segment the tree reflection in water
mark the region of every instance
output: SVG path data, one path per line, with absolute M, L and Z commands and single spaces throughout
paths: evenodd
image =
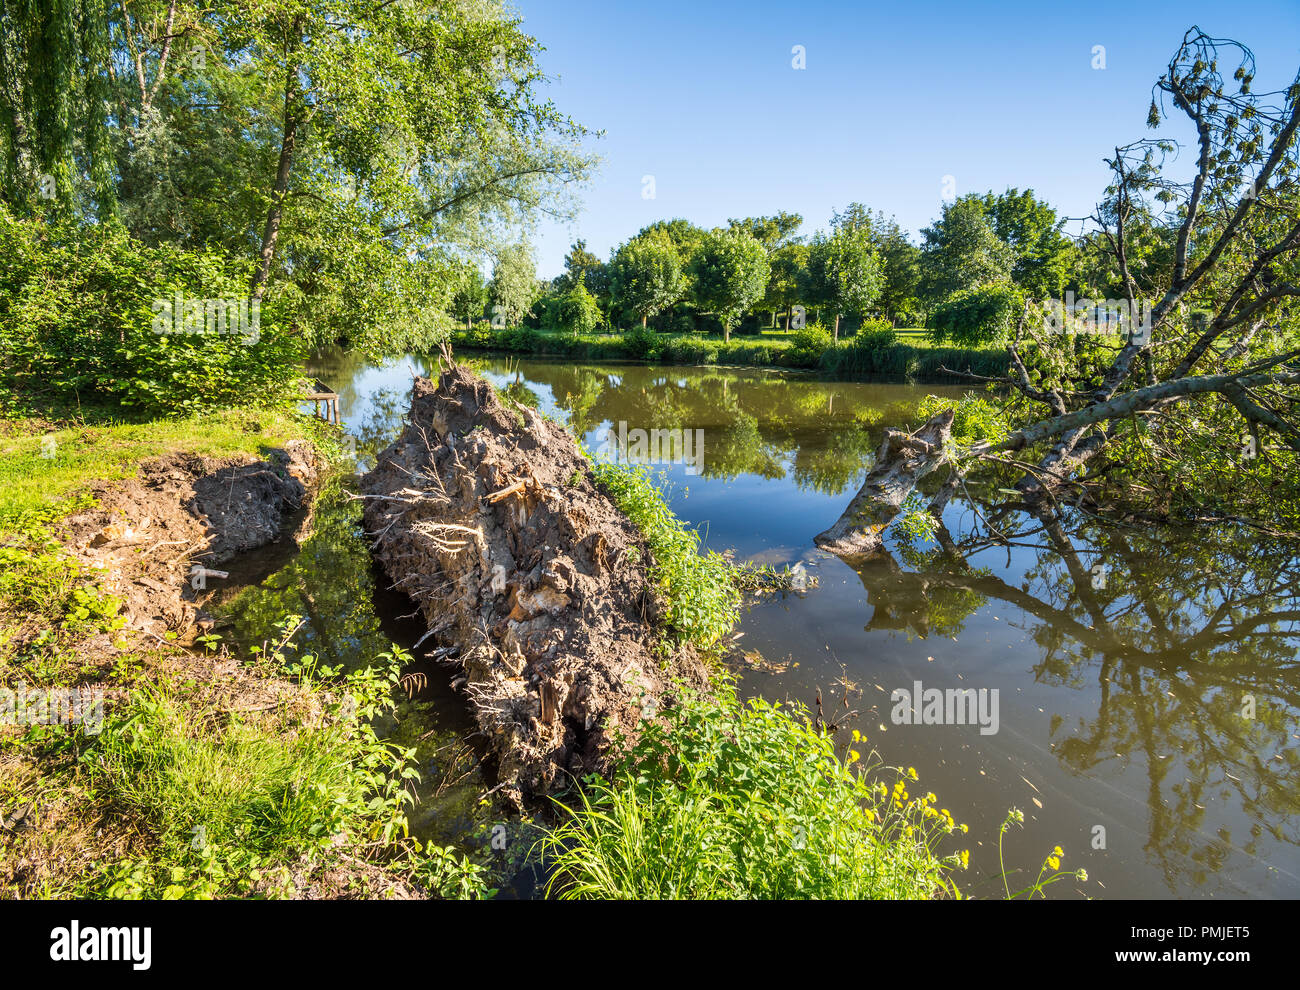
M 1053 715 L 1050 731 L 1058 760 L 1073 772 L 1094 774 L 1113 761 L 1141 763 L 1147 786 L 1147 855 L 1159 864 L 1171 891 L 1188 878 L 1202 884 L 1234 849 L 1254 857 L 1261 834 L 1293 846 L 1297 844 L 1296 815 L 1300 808 L 1300 761 L 1294 744 L 1300 700 L 1300 574 L 1295 545 L 1229 529 L 1142 527 L 1102 521 L 1076 513 L 1030 515 L 1015 503 L 980 510 L 997 532 L 977 523 L 957 539 L 941 524 L 933 551 L 896 548 L 907 569 L 887 551 L 850 561 L 874 609 L 867 629 L 910 629 L 920 635 L 957 636 L 964 620 L 991 600 L 1006 602 L 1031 618 L 1029 632 L 1040 653 L 1032 668 L 1036 682 L 1076 689 L 1095 682 L 1100 700 L 1094 717 Z M 1007 583 L 980 561 L 1014 548 L 1034 554 L 1020 587 Z M 1235 804 L 1236 817 L 1250 822 L 1249 835 L 1234 835 L 1224 820 Z

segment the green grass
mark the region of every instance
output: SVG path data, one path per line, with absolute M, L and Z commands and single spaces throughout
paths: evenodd
M 541 842 L 554 867 L 547 893 L 564 898 L 726 899 L 859 898 L 918 899 L 958 894 L 949 874 L 964 864 L 968 853 L 940 855 L 936 848 L 948 837 L 964 831 L 931 793 L 914 798 L 909 791 L 916 772 L 875 769 L 874 780 L 861 770 L 860 754 L 851 748 L 841 759 L 830 735 L 812 725 L 804 711 L 759 700 L 739 703 L 731 686 L 723 682 L 712 697 L 685 690 L 662 722 L 643 722 L 643 733 L 611 781 L 590 777 L 575 806 L 561 805 L 562 821 Z
M 700 536 L 672 513 L 646 467 L 623 464 L 597 463 L 592 468 L 597 484 L 644 535 L 652 553 L 648 568 L 664 600 L 666 626 L 678 636 L 707 651 L 732 629 L 739 616 L 741 596 L 733 576 L 736 566 L 717 552 L 699 553 Z
M 147 849 L 119 861 L 101 862 L 80 881 L 76 894 L 91 896 L 203 897 L 245 893 L 260 880 L 287 877 L 287 868 L 305 854 L 335 845 L 380 840 L 390 843 L 407 829 L 403 809 L 412 800 L 402 784 L 417 773 L 409 764 L 412 751 L 394 748 L 377 739 L 368 721 L 375 713 L 392 707 L 391 694 L 399 664 L 392 657 L 387 668 L 368 668 L 325 695 L 309 676 L 299 676 L 300 697 L 281 699 L 287 709 L 268 720 L 195 703 L 182 692 L 165 686 L 137 692 L 129 706 L 84 746 L 81 761 L 83 784 L 120 819 L 135 823 L 149 838 Z
M 215 458 L 244 453 L 262 456 L 263 449 L 281 446 L 291 438 L 303 436 L 308 428 L 301 417 L 278 409 L 232 410 L 180 419 L 162 419 L 149 422 L 70 426 L 46 430 L 22 421 L 8 423 L 7 435 L 0 436 L 0 534 L 19 529 L 33 521 L 49 520 L 76 509 L 65 500 L 95 482 L 136 476 L 139 461 L 178 451 Z
M 728 365 L 780 367 L 827 371 L 840 374 L 877 375 L 926 382 L 941 382 L 957 380 L 943 368 L 991 376 L 1005 373 L 1006 355 L 1002 347 L 970 348 L 934 346 L 920 329 L 910 328 L 899 332 L 901 339 L 887 346 L 858 351 L 848 336 L 826 350 L 809 351 L 797 347 L 794 334 L 768 330 L 756 335 L 733 335 L 729 343 L 714 335 L 654 332 L 636 328 L 626 332 L 577 336 L 554 331 L 525 328 L 494 329 L 482 327 L 454 332 L 452 342 L 458 348 L 494 350 L 584 360 L 645 361 L 672 364 Z M 852 352 L 852 361 L 844 359 L 846 352 Z

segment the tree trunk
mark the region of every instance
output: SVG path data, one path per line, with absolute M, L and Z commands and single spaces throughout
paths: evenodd
M 840 314 L 836 313 L 835 317 L 833 329 L 833 339 L 838 342 L 838 331 L 840 320 Z
M 282 142 L 276 176 L 261 244 L 259 264 L 250 286 L 250 300 L 261 300 L 265 294 L 282 220 L 284 205 L 287 195 L 290 175 L 294 159 L 299 121 L 294 104 L 297 98 L 297 70 L 287 55 L 296 47 L 301 28 L 301 18 L 293 23 L 291 38 L 286 46 L 286 74 Z
M 647 325 L 648 316 L 643 314 L 642 321 L 642 326 L 644 329 Z
M 841 556 L 854 556 L 869 553 L 881 547 L 881 534 L 897 514 L 903 503 L 921 479 L 943 463 L 945 446 L 951 435 L 954 411 L 947 409 L 935 415 L 914 434 L 889 429 L 876 455 L 875 465 L 858 492 L 838 520 L 829 528 L 815 537 L 816 544 L 823 550 Z

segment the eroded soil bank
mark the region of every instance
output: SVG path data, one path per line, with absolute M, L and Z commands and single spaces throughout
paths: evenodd
M 357 707 L 333 688 L 304 683 L 264 664 L 252 664 L 224 649 L 185 648 L 215 622 L 203 610 L 204 601 L 225 580 L 214 575 L 196 582 L 194 567 L 217 571 L 246 552 L 276 542 L 299 542 L 312 527 L 312 503 L 321 466 L 310 441 L 294 441 L 224 458 L 177 451 L 143 461 L 135 478 L 95 481 L 85 489 L 93 504 L 59 520 L 50 531 L 75 564 L 70 573 L 92 577 L 97 614 L 60 641 L 65 668 L 52 674 L 43 668 L 4 686 L 38 693 L 49 687 L 82 687 L 101 693 L 110 720 L 146 694 L 167 699 L 132 730 L 163 738 L 154 754 L 166 753 L 167 740 L 195 733 L 173 766 L 181 789 L 201 767 L 186 760 L 225 759 L 228 744 L 279 747 L 292 759 L 309 738 L 356 730 Z M 88 726 L 84 742 L 62 746 L 58 733 L 18 745 L 25 721 L 0 724 L 0 772 L 0 893 L 21 897 L 98 893 L 127 874 L 106 872 L 109 864 L 125 864 L 131 883 L 149 884 L 154 866 L 175 883 L 176 870 L 201 887 L 205 875 L 187 855 L 154 860 L 175 819 L 150 820 L 145 799 L 118 801 L 107 770 L 91 781 L 79 756 L 83 747 L 101 740 L 101 725 Z M 391 868 L 338 835 L 326 850 L 304 847 L 240 889 L 243 896 L 412 898 L 426 895 L 404 870 Z M 10 631 L 13 656 L 37 655 L 40 640 L 60 635 L 47 615 L 33 613 Z M 208 787 L 229 792 L 229 783 L 215 773 Z
M 298 440 L 266 453 L 267 459 L 235 458 L 214 459 L 179 453 L 141 463 L 138 478 L 98 483 L 91 488 L 93 507 L 67 517 L 61 524 L 64 544 L 87 572 L 99 574 L 102 590 L 121 599 L 125 628 L 158 637 L 170 632 L 184 645 L 209 623 L 196 603 L 215 577 L 196 571 L 215 570 L 239 554 L 282 539 L 295 514 L 304 508 L 317 477 L 316 457 L 310 443 Z
M 616 739 L 635 739 L 639 722 L 669 702 L 675 678 L 702 684 L 706 674 L 692 650 L 670 647 L 659 635 L 660 603 L 647 569 L 651 555 L 640 532 L 595 485 L 587 461 L 565 429 L 529 408 L 501 400 L 488 383 L 461 367 L 450 367 L 435 381 L 416 378 L 407 422 L 399 438 L 380 455 L 375 469 L 362 479 L 366 529 L 390 580 L 416 602 L 427 625 L 426 645 L 461 667 L 460 686 L 498 760 L 501 788 L 516 804 L 565 783 L 567 775 L 606 770 Z

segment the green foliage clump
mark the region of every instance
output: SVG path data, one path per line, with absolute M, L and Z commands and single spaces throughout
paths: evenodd
M 707 365 L 718 363 L 720 352 L 718 347 L 706 339 L 691 337 L 673 337 L 667 343 L 664 349 L 664 357 L 674 363 Z
M 898 342 L 898 332 L 886 321 L 866 321 L 854 336 L 834 341 L 824 350 L 818 363 L 823 369 L 843 374 L 861 374 L 877 372 L 881 363 L 880 359 L 883 352 Z
M 888 321 L 883 319 L 867 319 L 862 321 L 856 333 L 849 339 L 866 348 L 877 348 L 891 345 L 898 341 L 899 337 L 897 329 Z
M 586 287 L 580 278 L 574 286 L 555 301 L 554 311 L 555 325 L 565 331 L 576 335 L 589 334 L 595 331 L 603 319 L 600 307 L 595 297 Z
M 791 347 L 791 356 L 797 361 L 815 364 L 820 360 L 821 356 L 832 344 L 831 333 L 819 323 L 811 323 L 793 333 Z
M 654 360 L 659 356 L 660 348 L 660 341 L 658 332 L 645 326 L 635 326 L 623 333 L 623 341 L 628 356 L 640 360 Z
M 1025 300 L 1020 290 L 1008 283 L 998 283 L 959 290 L 935 309 L 930 321 L 930 337 L 936 343 L 952 342 L 962 346 L 982 346 L 1005 340 L 1014 327 L 1015 321 L 1024 308 Z
M 913 548 L 918 543 L 929 543 L 935 540 L 937 524 L 933 515 L 929 512 L 924 497 L 914 490 L 908 495 L 894 524 L 891 529 L 891 536 Z
M 858 732 L 842 760 L 829 733 L 811 724 L 806 712 L 757 699 L 741 704 L 726 682 L 710 697 L 686 690 L 662 720 L 644 721 L 642 735 L 610 782 L 590 776 L 579 807 L 564 809 L 569 817 L 543 840 L 543 847 L 556 858 L 548 892 L 564 898 L 713 898 L 720 899 L 871 898 L 910 899 L 959 894 L 947 875 L 966 861 L 965 852 L 941 858 L 935 851 L 940 840 L 966 828 L 957 824 L 931 793 L 914 799 L 906 790 L 916 771 L 900 771 L 892 788 L 881 778 L 870 782 L 861 768 Z
M 211 332 L 177 332 L 160 305 L 175 299 L 245 301 L 251 267 L 215 252 L 145 245 L 111 223 L 83 228 L 67 222 L 16 219 L 0 207 L 0 382 L 23 395 L 82 402 L 103 400 L 142 416 L 188 413 L 285 396 L 297 375 L 298 343 L 276 322 L 274 302 L 264 301 L 255 332 L 250 323 L 223 333 Z
M 957 401 L 928 394 L 918 406 L 917 415 L 923 422 L 944 409 L 953 408 L 954 418 L 951 435 L 954 440 L 964 443 L 971 443 L 983 440 L 996 441 L 1003 439 L 1011 431 L 1004 410 L 997 404 L 973 392 L 967 392 Z
M 733 627 L 739 616 L 741 597 L 732 579 L 734 567 L 729 560 L 716 552 L 699 553 L 700 537 L 698 531 L 689 528 L 671 512 L 660 489 L 655 485 L 647 468 L 622 464 L 598 463 L 592 466 L 596 482 L 644 535 L 652 555 L 649 570 L 664 598 L 666 624 L 678 635 L 702 648 L 712 647 Z

